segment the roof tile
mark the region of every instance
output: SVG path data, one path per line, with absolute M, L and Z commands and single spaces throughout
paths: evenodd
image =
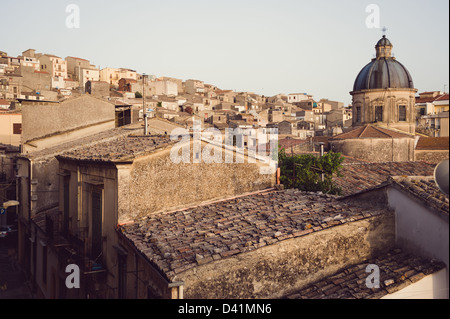
M 372 258 L 360 264 L 351 266 L 344 269 L 333 275 L 323 279 L 286 296 L 285 299 L 379 299 L 387 295 L 398 291 L 423 278 L 427 275 L 431 274 L 445 268 L 445 264 L 439 261 L 417 257 L 409 254 L 398 249 L 394 249 L 377 257 Z M 368 288 L 366 285 L 366 279 L 368 275 L 365 268 L 369 265 L 377 265 L 380 270 L 380 288 Z
M 169 278 L 188 269 L 195 267 L 199 264 L 213 261 L 222 258 L 228 258 L 237 254 L 250 251 L 288 239 L 303 236 L 331 227 L 354 221 L 356 215 L 360 218 L 370 217 L 382 212 L 378 210 L 366 211 L 363 208 L 339 201 L 334 196 L 303 192 L 293 189 L 280 191 L 271 190 L 173 212 L 164 212 L 153 214 L 142 220 L 130 225 L 123 226 L 120 230 L 131 243 L 140 250 L 154 266 Z

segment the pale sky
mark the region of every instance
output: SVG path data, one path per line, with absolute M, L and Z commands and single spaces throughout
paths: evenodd
M 393 51 L 396 57 L 410 72 L 418 92 L 449 89 L 449 0 L 443 0 L 269 0 L 129 0 L 125 1 L 105 0 L 0 0 L 0 49 L 15 57 L 29 48 L 63 57 L 74 56 L 87 59 L 97 66 L 130 68 L 142 73 L 186 79 L 198 79 L 225 89 L 248 91 L 270 96 L 280 93 L 306 93 L 314 95 L 315 99 L 325 98 L 350 103 L 353 83 L 360 70 L 373 58 L 375 45 L 382 35 L 381 29 L 367 27 L 366 20 L 371 13 L 365 12 L 368 4 L 377 4 L 380 10 L 380 26 L 388 27 L 387 36 L 394 45 Z M 80 10 L 80 29 L 66 28 L 66 6 L 76 4 Z

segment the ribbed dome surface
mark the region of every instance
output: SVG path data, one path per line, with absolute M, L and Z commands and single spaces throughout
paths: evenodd
M 376 47 L 383 46 L 392 46 L 392 43 L 384 36 L 383 35 L 382 39 L 379 40 L 376 46 Z
M 399 62 L 392 57 L 387 58 L 375 59 L 363 68 L 360 72 L 355 81 L 353 91 L 358 91 L 370 89 L 404 88 L 409 88 L 413 89 L 414 87 L 413 81 L 411 76 L 407 69 Z

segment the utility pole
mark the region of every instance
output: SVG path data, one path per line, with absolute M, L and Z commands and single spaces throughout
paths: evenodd
M 144 72 L 142 77 L 143 81 L 143 95 L 142 93 L 143 99 L 143 111 L 144 129 L 144 134 L 145 136 L 148 135 L 148 122 L 145 105 L 145 80 L 146 76 Z

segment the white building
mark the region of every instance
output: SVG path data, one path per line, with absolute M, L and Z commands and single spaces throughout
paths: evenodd
M 94 68 L 90 68 L 88 69 L 81 69 L 80 72 L 80 86 L 84 88 L 85 87 L 87 82 L 89 81 L 96 82 L 100 81 L 100 72 L 98 69 Z
M 288 94 L 288 103 L 292 104 L 293 103 L 302 102 L 300 101 L 308 100 L 312 98 L 312 95 L 308 95 L 307 93 L 290 93 L 292 94 Z
M 100 79 L 98 80 L 110 83 L 110 85 L 114 86 L 118 86 L 119 82 L 119 80 L 123 78 L 137 80 L 138 78 L 137 73 L 136 71 L 124 68 L 118 68 L 120 69 L 106 67 L 108 68 L 101 69 L 99 75 Z

